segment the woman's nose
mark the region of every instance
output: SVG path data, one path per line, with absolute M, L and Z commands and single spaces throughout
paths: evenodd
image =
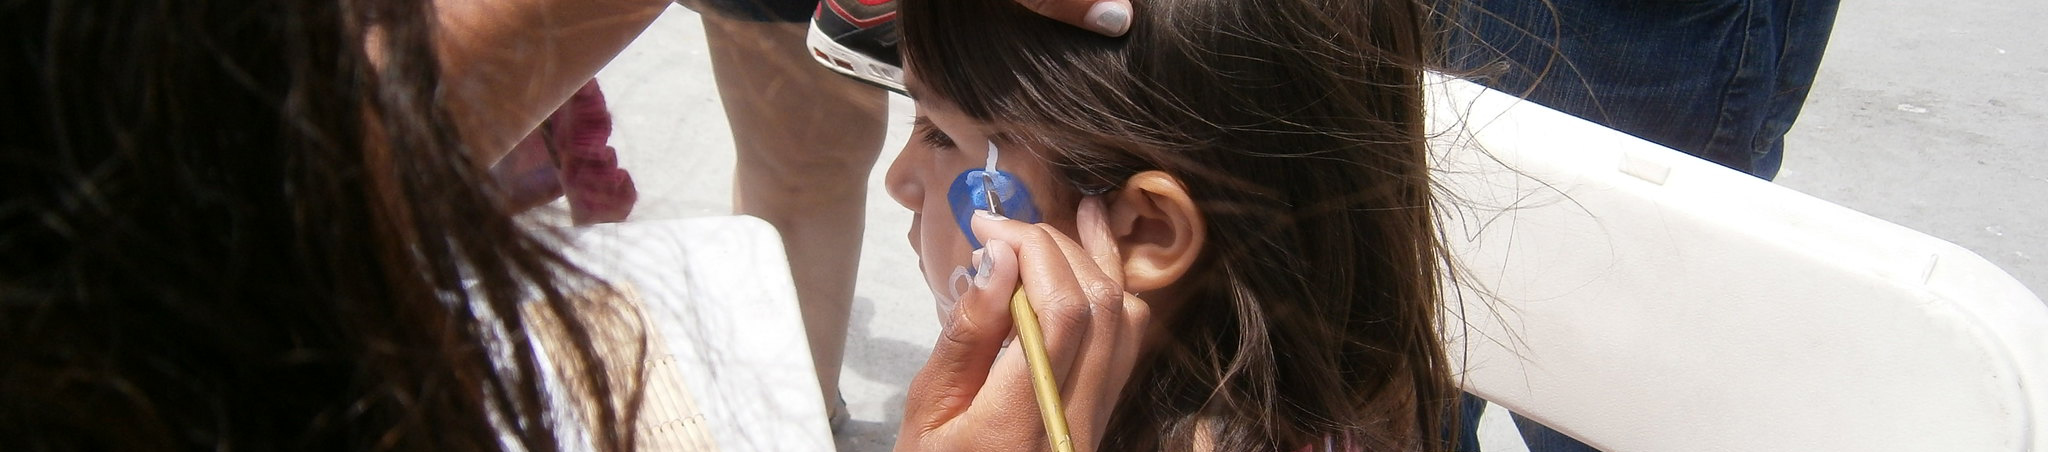
M 901 205 L 916 213 L 923 206 L 924 188 L 917 175 L 913 157 L 918 151 L 915 144 L 906 144 L 893 160 L 885 175 L 884 184 L 890 196 Z

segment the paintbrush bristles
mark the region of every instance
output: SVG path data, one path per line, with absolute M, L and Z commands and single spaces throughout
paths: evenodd
M 984 194 L 989 207 L 989 212 L 1001 217 L 1002 215 L 1000 200 L 997 191 L 996 181 L 991 173 L 985 171 L 981 175 L 984 182 Z

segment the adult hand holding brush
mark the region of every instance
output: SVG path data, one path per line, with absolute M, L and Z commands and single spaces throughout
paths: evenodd
M 1011 298 L 1021 285 L 1038 318 L 1052 375 L 1057 381 L 1073 450 L 1093 451 L 1137 360 L 1151 316 L 1146 302 L 1124 290 L 1121 260 L 1098 199 L 1084 199 L 1076 216 L 1076 238 L 1051 227 L 978 214 L 972 223 L 976 236 L 986 238 L 984 252 L 992 262 L 989 276 L 963 297 L 947 323 L 927 363 L 911 384 L 896 450 L 1054 450 L 1044 427 L 1023 348 L 1026 340 L 1012 341 Z

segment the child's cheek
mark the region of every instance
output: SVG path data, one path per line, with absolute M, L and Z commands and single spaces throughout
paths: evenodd
M 948 320 L 953 309 L 971 286 L 972 271 L 966 264 L 972 251 L 967 241 L 952 224 L 948 215 L 937 215 L 927 214 L 921 219 L 919 240 L 923 245 L 920 251 L 921 273 L 933 295 L 938 318 L 942 324 Z M 944 210 L 930 210 L 931 214 Z

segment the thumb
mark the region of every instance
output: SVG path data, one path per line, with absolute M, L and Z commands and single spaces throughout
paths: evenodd
M 989 240 L 976 257 L 975 289 L 964 295 L 949 318 L 927 362 L 915 378 L 906 399 L 905 424 L 918 423 L 927 430 L 937 429 L 966 411 L 986 381 L 1006 338 L 1011 334 L 1012 322 L 1008 306 L 1010 295 L 1018 286 L 1018 262 L 1014 246 L 1001 240 Z

